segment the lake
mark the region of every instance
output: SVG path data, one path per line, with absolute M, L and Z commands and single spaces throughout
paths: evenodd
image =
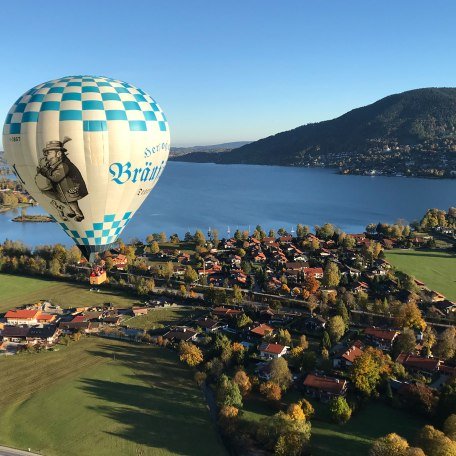
M 428 208 L 435 207 L 446 209 L 456 204 L 456 180 L 439 180 L 397 177 L 371 177 L 337 175 L 334 170 L 320 169 L 242 165 L 223 165 L 169 162 L 158 184 L 121 236 L 125 241 L 135 236 L 144 239 L 149 233 L 165 231 L 168 235 L 175 233 L 182 235 L 187 231 L 193 232 L 198 228 L 206 232 L 208 227 L 217 228 L 221 237 L 226 236 L 228 225 L 233 233 L 237 228 L 253 230 L 258 223 L 266 229 L 283 227 L 288 230 L 300 223 L 312 226 L 330 222 L 347 232 L 358 232 L 363 230 L 368 223 L 386 222 L 391 223 L 401 219 L 411 221 L 420 218 Z M 32 246 L 60 242 L 71 246 L 71 240 L 54 223 L 11 223 L 14 214 L 10 212 L 0 215 L 0 241 L 7 239 L 21 240 Z M 43 213 L 39 206 L 27 210 L 28 214 Z

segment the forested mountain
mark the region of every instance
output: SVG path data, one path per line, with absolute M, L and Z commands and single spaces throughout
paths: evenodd
M 337 167 L 344 173 L 420 175 L 442 177 L 452 177 L 456 172 L 456 88 L 428 88 L 408 91 L 386 97 L 370 105 L 352 110 L 335 119 L 306 125 L 253 142 L 226 153 L 209 156 L 202 154 L 181 157 L 187 161 L 214 161 L 218 163 L 233 163 L 302 166 L 320 166 Z

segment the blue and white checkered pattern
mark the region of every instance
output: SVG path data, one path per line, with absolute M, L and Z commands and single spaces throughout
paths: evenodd
M 107 245 L 115 242 L 122 231 L 132 218 L 133 212 L 125 212 L 122 217 L 118 218 L 116 214 L 111 214 L 105 215 L 102 222 L 97 222 L 92 224 L 92 229 L 81 233 L 71 229 L 64 223 L 59 223 L 64 230 L 74 241 L 78 245 Z
M 121 81 L 104 77 L 86 76 L 69 76 L 41 84 L 31 89 L 18 99 L 10 110 L 6 118 L 3 134 L 20 134 L 22 125 L 31 122 L 38 122 L 41 114 L 46 111 L 59 111 L 59 122 L 78 121 L 82 123 L 84 132 L 108 131 L 109 122 L 128 122 L 130 131 L 149 131 L 158 127 L 160 131 L 168 131 L 167 119 L 154 99 L 140 89 Z

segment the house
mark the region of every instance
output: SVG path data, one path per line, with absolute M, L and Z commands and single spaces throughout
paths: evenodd
M 395 330 L 383 329 L 374 327 L 370 327 L 363 330 L 368 340 L 372 342 L 375 346 L 383 350 L 391 350 L 394 340 L 398 336 L 399 332 Z
M 128 262 L 128 260 L 126 256 L 122 254 L 119 253 L 117 256 L 113 257 L 111 257 L 113 263 L 113 267 L 118 268 L 116 269 L 122 270 L 127 266 Z
M 4 315 L 8 325 L 38 325 L 38 318 L 42 312 L 39 310 L 16 310 L 14 309 L 9 311 Z
M 305 379 L 303 384 L 305 392 L 313 397 L 321 399 L 325 401 L 337 396 L 343 396 L 346 394 L 348 383 L 346 380 L 340 379 L 333 377 L 321 376 L 313 374 L 308 374 Z
M 241 314 L 243 313 L 243 311 L 238 309 L 223 307 L 217 307 L 212 310 L 212 314 L 215 316 L 222 317 L 236 317 Z
M 147 315 L 150 309 L 151 308 L 145 307 L 133 306 L 132 308 L 132 312 L 134 316 L 145 315 Z
M 444 314 L 449 315 L 455 312 L 456 312 L 456 303 L 453 302 L 447 299 L 445 299 L 441 301 L 434 302 L 434 307 L 435 307 Z
M 429 376 L 439 371 L 442 364 L 442 361 L 436 358 L 428 358 L 412 354 L 401 353 L 396 359 L 396 363 L 402 364 L 407 371 L 424 375 Z
M 27 326 L 19 326 L 16 325 L 12 326 L 4 326 L 2 332 L 3 342 L 10 342 L 21 343 L 26 342 L 26 338 L 30 328 Z
M 318 279 L 322 279 L 324 273 L 323 268 L 319 267 L 315 268 L 305 267 L 303 270 L 305 277 L 312 277 Z
M 52 344 L 56 342 L 60 333 L 60 332 L 56 325 L 49 325 L 51 324 L 40 327 L 31 327 L 26 337 L 27 342 L 33 344 L 41 343 L 42 344 Z
M 209 333 L 218 331 L 220 329 L 228 327 L 229 326 L 225 323 L 220 322 L 222 321 L 212 319 L 208 317 L 204 317 L 197 320 L 196 321 L 196 325 L 200 327 L 205 331 L 203 332 Z
M 56 315 L 52 314 L 41 313 L 37 318 L 38 324 L 48 324 L 53 323 L 56 319 Z
M 335 368 L 342 367 L 350 367 L 358 357 L 362 355 L 363 353 L 362 345 L 360 341 L 356 341 L 353 345 L 343 352 L 338 356 L 334 358 L 334 364 L 333 362 Z
M 169 331 L 163 335 L 164 339 L 177 342 L 183 341 L 187 342 L 195 340 L 198 333 L 194 330 L 187 327 L 183 326 L 181 327 L 177 327 Z
M 269 334 L 272 334 L 273 330 L 273 328 L 268 325 L 263 323 L 257 326 L 250 330 L 251 335 L 258 337 L 263 337 Z
M 276 343 L 270 343 L 264 342 L 259 347 L 260 357 L 264 359 L 276 359 L 286 354 L 289 347 Z

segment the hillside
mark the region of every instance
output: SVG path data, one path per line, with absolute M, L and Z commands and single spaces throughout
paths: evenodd
M 170 157 L 175 157 L 184 155 L 188 154 L 199 153 L 221 153 L 233 150 L 233 149 L 241 147 L 250 143 L 247 141 L 238 141 L 236 142 L 232 142 L 213 145 L 201 146 L 179 147 L 171 147 Z
M 397 174 L 438 177 L 455 177 L 456 171 L 456 88 L 427 88 L 414 90 L 386 97 L 370 105 L 352 110 L 335 119 L 306 125 L 253 142 L 228 152 L 211 156 L 199 153 L 181 158 L 187 161 L 213 161 L 217 163 L 232 163 L 273 165 L 334 167 L 347 174 Z

